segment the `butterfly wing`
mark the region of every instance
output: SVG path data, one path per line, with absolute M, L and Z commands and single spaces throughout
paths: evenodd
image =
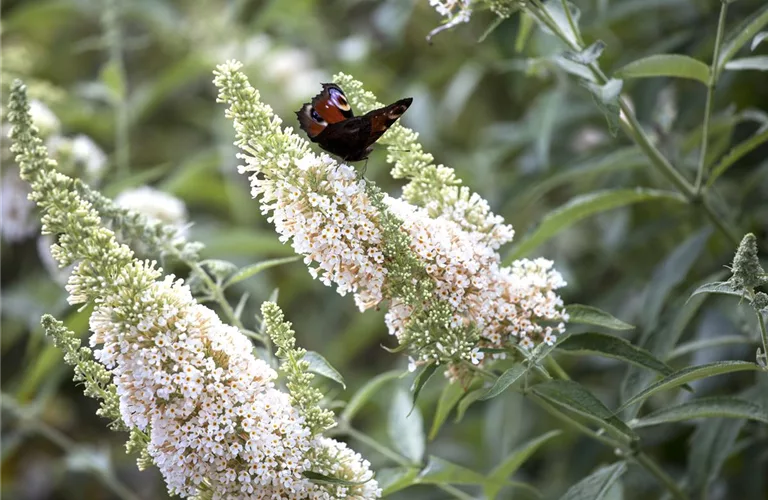
M 302 130 L 304 130 L 313 142 L 317 142 L 315 138 L 325 130 L 328 125 L 338 123 L 353 117 L 354 115 L 343 91 L 338 85 L 325 83 L 321 92 L 312 99 L 311 103 L 305 103 L 300 110 L 296 112 Z
M 362 117 L 369 119 L 371 124 L 370 133 L 367 139 L 365 146 L 367 148 L 377 141 L 405 112 L 412 103 L 413 98 L 405 98 L 383 108 L 375 109 Z
M 348 161 L 359 161 L 368 157 L 373 145 L 399 118 L 408 108 L 412 102 L 412 98 L 402 99 L 388 106 L 374 110 L 362 116 L 355 117 L 341 88 L 334 84 L 323 84 L 323 90 L 308 103 L 304 104 L 300 110 L 296 112 L 302 130 L 306 132 L 310 140 L 319 144 L 321 148 Z

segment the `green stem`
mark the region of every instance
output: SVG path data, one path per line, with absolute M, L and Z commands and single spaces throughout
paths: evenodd
M 675 187 L 690 203 L 701 199 L 706 214 L 716 228 L 726 236 L 734 245 L 738 245 L 740 240 L 733 231 L 729 228 L 718 214 L 713 210 L 705 193 L 698 192 L 695 188 L 686 178 L 681 175 L 653 143 L 642 127 L 633 112 L 626 103 L 623 97 L 619 97 L 619 103 L 624 119 L 620 120 L 624 130 L 637 144 L 649 159 L 653 167 L 672 183 Z M 584 49 L 578 44 L 571 41 L 562 31 L 543 6 L 539 0 L 530 0 L 532 8 L 528 9 L 531 15 L 547 27 L 564 43 L 573 51 L 579 52 Z M 588 66 L 598 84 L 605 84 L 609 79 L 602 71 L 595 61 Z
M 712 62 L 710 70 L 710 78 L 707 87 L 707 94 L 704 113 L 703 130 L 695 187 L 696 194 L 700 194 L 706 163 L 706 157 L 709 139 L 709 129 L 714 93 L 719 74 L 719 60 L 728 4 L 725 0 L 721 4 Z
M 762 355 L 764 360 L 768 361 L 768 332 L 766 331 L 766 327 L 762 312 L 758 309 L 755 310 L 758 320 L 761 332 L 761 336 L 763 345 L 763 351 Z
M 740 238 L 735 231 L 732 230 L 714 209 L 711 205 L 711 202 L 708 196 L 702 196 L 702 205 L 706 214 L 715 227 L 728 238 L 733 246 L 738 246 L 740 242 Z
M 561 0 L 561 4 L 564 12 L 568 21 L 570 28 L 579 45 L 585 45 L 577 26 L 572 17 L 571 13 L 567 0 Z
M 558 378 L 562 380 L 571 380 L 569 375 L 565 371 L 559 364 L 555 358 L 551 355 L 546 358 L 549 366 Z
M 205 281 L 207 287 L 213 296 L 213 299 L 222 309 L 227 318 L 228 322 L 241 330 L 246 329 L 241 321 L 235 314 L 233 309 L 225 297 L 221 289 L 210 277 L 198 262 L 192 261 L 186 261 L 185 263 Z
M 650 473 L 662 483 L 673 497 L 679 500 L 687 500 L 688 497 L 678 485 L 672 477 L 671 477 L 658 466 L 658 464 L 644 453 L 640 452 L 633 457 L 644 469 Z
M 587 426 L 575 420 L 568 415 L 558 409 L 547 402 L 542 398 L 536 395 L 530 393 L 526 395 L 537 403 L 541 408 L 554 417 L 569 426 L 593 439 L 613 448 L 624 448 L 623 444 L 605 435 L 597 433 Z
M 348 425 L 342 424 L 338 430 L 339 434 L 346 434 L 366 445 L 374 449 L 394 462 L 401 466 L 411 468 L 420 468 L 422 465 L 411 462 L 410 460 L 384 445 L 380 443 L 368 435 L 355 429 Z M 437 487 L 459 499 L 464 500 L 472 500 L 472 497 L 457 488 L 447 484 L 436 484 Z

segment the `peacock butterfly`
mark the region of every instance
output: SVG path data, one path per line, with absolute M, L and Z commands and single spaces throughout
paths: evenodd
M 337 84 L 324 83 L 322 92 L 315 96 L 310 103 L 305 103 L 300 110 L 296 112 L 301 129 L 305 131 L 312 142 L 318 143 L 321 148 L 349 162 L 365 160 L 373 148 L 373 144 L 403 115 L 412 102 L 413 98 L 405 98 L 387 106 L 369 112 L 356 118 L 343 91 Z

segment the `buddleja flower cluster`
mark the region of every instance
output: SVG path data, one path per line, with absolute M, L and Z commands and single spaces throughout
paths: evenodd
M 412 177 L 412 183 L 404 189 L 404 200 L 381 194 L 373 185 L 358 177 L 352 167 L 310 151 L 308 143 L 289 128 L 281 128 L 281 121 L 253 89 L 235 61 L 218 66 L 214 83 L 220 88 L 219 100 L 230 105 L 226 115 L 234 120 L 238 146 L 245 150 L 239 172 L 250 174 L 253 197 L 261 197 L 263 213 L 269 214 L 283 242 L 290 241 L 294 249 L 304 256 L 311 273 L 327 285 L 336 284 L 339 294 L 353 293 L 360 310 L 376 306 L 384 299 L 391 301 L 386 323 L 402 344 L 408 346 L 417 363 L 446 363 L 457 377 L 464 361 L 482 364 L 485 350 L 493 350 L 495 354 L 516 345 L 528 348 L 543 342 L 552 345 L 567 319 L 555 290 L 565 284 L 549 260 L 517 261 L 509 268 L 501 267 L 497 248 L 512 238 L 513 230 L 491 212 L 486 202 L 462 186 L 450 168 L 432 165 L 432 159 L 416 141 L 416 134 L 396 123 L 384 137 L 394 148 L 408 149 L 395 167 L 395 176 Z M 376 105 L 375 97 L 362 91 L 362 85 L 348 77 L 339 78 L 355 106 L 363 112 Z
M 56 171 L 30 120 L 24 88 L 18 81 L 13 87 L 11 104 L 12 136 L 23 178 L 31 184 L 32 196 L 43 211 L 43 232 L 60 235 L 51 252 L 61 265 L 77 263 L 67 285 L 70 304 L 95 303 L 90 320 L 92 355 L 111 373 L 114 390 L 106 388 L 105 372 L 90 368 L 78 371 L 82 380 L 91 380 L 99 387 L 90 394 L 117 398 L 121 423 L 146 442 L 146 454 L 158 466 L 171 492 L 184 496 L 203 495 L 209 498 L 285 498 L 289 499 L 378 498 L 381 493 L 369 470 L 369 464 L 343 444 L 312 432 L 307 412 L 292 406 L 290 395 L 275 388 L 276 371 L 253 355 L 251 343 L 238 329 L 222 323 L 213 311 L 195 301 L 186 285 L 172 276 L 163 277 L 155 262 L 136 260 L 128 247 L 118 242 L 113 232 L 103 226 L 97 212 L 78 192 L 72 179 Z M 75 346 L 63 326 L 47 317 L 44 325 L 59 336 L 59 345 L 65 346 L 69 360 L 88 362 L 90 351 Z M 316 484 L 307 478 L 307 471 L 349 480 L 342 485 Z M 107 404 L 104 409 L 113 414 L 115 405 Z

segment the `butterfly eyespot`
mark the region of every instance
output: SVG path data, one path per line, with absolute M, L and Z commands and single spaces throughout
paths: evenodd
M 318 122 L 324 122 L 324 121 L 317 111 L 313 108 L 310 111 L 310 115 L 312 119 Z

